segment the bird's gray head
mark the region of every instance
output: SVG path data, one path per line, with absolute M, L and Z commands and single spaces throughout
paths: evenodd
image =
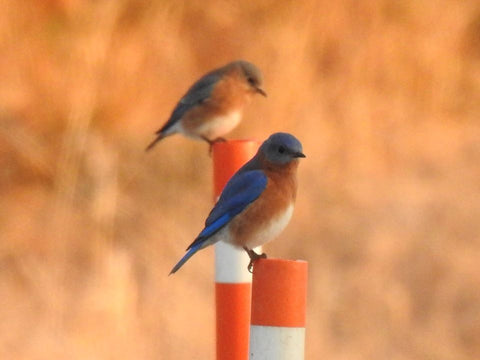
M 263 77 L 261 71 L 253 64 L 249 62 L 243 60 L 239 60 L 235 62 L 241 69 L 247 83 L 251 88 L 255 92 L 260 94 L 264 96 L 267 96 L 266 92 L 262 89 L 263 81 Z
M 296 159 L 306 157 L 302 151 L 302 145 L 298 139 L 291 134 L 278 132 L 273 134 L 261 145 L 260 150 L 268 161 L 274 164 L 281 165 L 287 164 Z

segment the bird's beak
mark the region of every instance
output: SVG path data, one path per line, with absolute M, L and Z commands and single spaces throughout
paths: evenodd
M 264 96 L 265 97 L 267 97 L 267 93 L 262 89 L 259 87 L 255 87 L 255 91 L 260 94 Z
M 296 158 L 306 158 L 306 154 L 305 156 L 302 152 L 296 152 L 292 155 Z

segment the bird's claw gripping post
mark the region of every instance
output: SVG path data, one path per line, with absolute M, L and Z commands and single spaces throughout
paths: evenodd
M 212 154 L 214 144 L 218 142 L 225 142 L 228 140 L 222 137 L 218 137 L 212 140 L 211 140 L 206 137 L 202 136 L 202 139 L 208 143 L 209 145 L 209 153 L 210 157 Z
M 256 261 L 261 258 L 263 259 L 267 258 L 267 257 L 266 253 L 258 254 L 254 251 L 254 250 L 243 247 L 243 248 L 247 253 L 250 259 L 250 261 L 247 268 L 250 273 L 253 273 L 252 269 L 255 261 Z

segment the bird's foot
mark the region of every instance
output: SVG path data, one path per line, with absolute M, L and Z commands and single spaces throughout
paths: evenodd
M 212 144 L 216 143 L 217 142 L 225 142 L 228 140 L 222 137 L 218 137 L 213 140 L 211 140 Z
M 204 136 L 201 138 L 209 144 L 209 155 L 213 154 L 212 153 L 214 144 L 218 142 L 224 142 L 228 141 L 226 139 L 222 137 L 218 137 L 212 140 L 211 140 Z
M 245 247 L 242 248 L 247 252 L 247 253 L 250 259 L 250 261 L 247 268 L 250 273 L 253 273 L 252 269 L 255 261 L 256 261 L 261 258 L 265 259 L 267 257 L 266 253 L 258 254 L 253 250 Z

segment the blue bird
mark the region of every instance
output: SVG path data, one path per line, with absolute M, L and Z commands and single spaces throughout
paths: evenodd
M 254 157 L 236 172 L 226 185 L 218 201 L 210 213 L 205 223 L 205 227 L 187 249 L 187 253 L 183 257 L 173 268 L 169 274 L 175 273 L 189 259 L 198 251 L 219 241 L 223 241 L 244 249 L 250 257 L 249 272 L 255 260 L 266 255 L 254 253 L 253 249 L 275 238 L 286 226 L 292 216 L 297 187 L 296 174 L 299 158 L 305 157 L 302 151 L 302 145 L 293 135 L 286 133 L 274 133 L 263 143 Z
M 194 83 L 177 104 L 166 123 L 156 132 L 156 137 L 145 150 L 150 150 L 158 142 L 168 136 L 178 133 L 196 139 L 203 139 L 211 145 L 236 127 L 241 120 L 243 109 L 255 94 L 267 95 L 261 87 L 263 82 L 262 72 L 253 64 L 242 60 L 237 60 L 206 74 Z

